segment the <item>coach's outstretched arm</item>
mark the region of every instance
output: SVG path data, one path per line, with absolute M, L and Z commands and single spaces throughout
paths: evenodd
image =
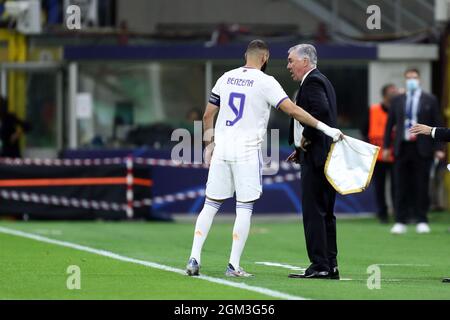
M 333 139 L 334 142 L 338 141 L 343 138 L 343 133 L 338 129 L 330 127 L 323 122 L 319 121 L 310 114 L 300 107 L 295 104 L 288 98 L 280 103 L 279 108 L 281 110 L 290 116 L 294 118 L 300 122 L 304 124 L 317 129 Z

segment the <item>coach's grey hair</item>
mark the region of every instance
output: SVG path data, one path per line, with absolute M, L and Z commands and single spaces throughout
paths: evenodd
M 294 50 L 299 58 L 304 58 L 304 57 L 308 58 L 309 62 L 312 67 L 316 67 L 317 65 L 317 54 L 316 50 L 314 46 L 309 44 L 299 44 L 289 49 L 288 53 L 290 53 Z

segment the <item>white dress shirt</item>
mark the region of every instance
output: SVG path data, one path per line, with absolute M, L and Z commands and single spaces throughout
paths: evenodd
M 409 141 L 414 138 L 410 135 L 409 129 L 413 126 L 418 123 L 418 118 L 417 120 L 418 115 L 419 101 L 421 96 L 422 90 L 419 88 L 412 93 L 408 91 L 406 96 L 405 113 L 405 123 L 404 140 Z M 408 119 L 407 108 L 411 100 L 412 98 L 412 119 Z
M 304 128 L 300 122 L 295 119 L 294 120 L 294 144 L 296 148 L 300 147 L 301 143 L 302 135 Z M 301 86 L 304 82 L 306 78 L 312 71 L 316 69 L 317 68 L 314 68 L 309 71 L 303 76 L 302 81 L 300 85 Z

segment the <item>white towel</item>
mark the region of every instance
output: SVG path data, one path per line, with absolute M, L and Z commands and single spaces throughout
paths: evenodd
M 369 186 L 380 148 L 379 147 L 345 135 L 342 140 L 332 144 L 328 156 L 325 166 L 325 174 L 327 179 L 337 192 L 343 195 L 365 191 Z

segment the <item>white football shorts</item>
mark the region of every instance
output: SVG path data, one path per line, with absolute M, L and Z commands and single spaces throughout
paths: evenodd
M 256 150 L 244 161 L 232 161 L 217 159 L 213 155 L 209 170 L 205 193 L 208 198 L 215 200 L 224 200 L 232 197 L 236 191 L 236 200 L 240 202 L 251 202 L 259 199 L 262 193 L 262 155 L 261 150 Z

